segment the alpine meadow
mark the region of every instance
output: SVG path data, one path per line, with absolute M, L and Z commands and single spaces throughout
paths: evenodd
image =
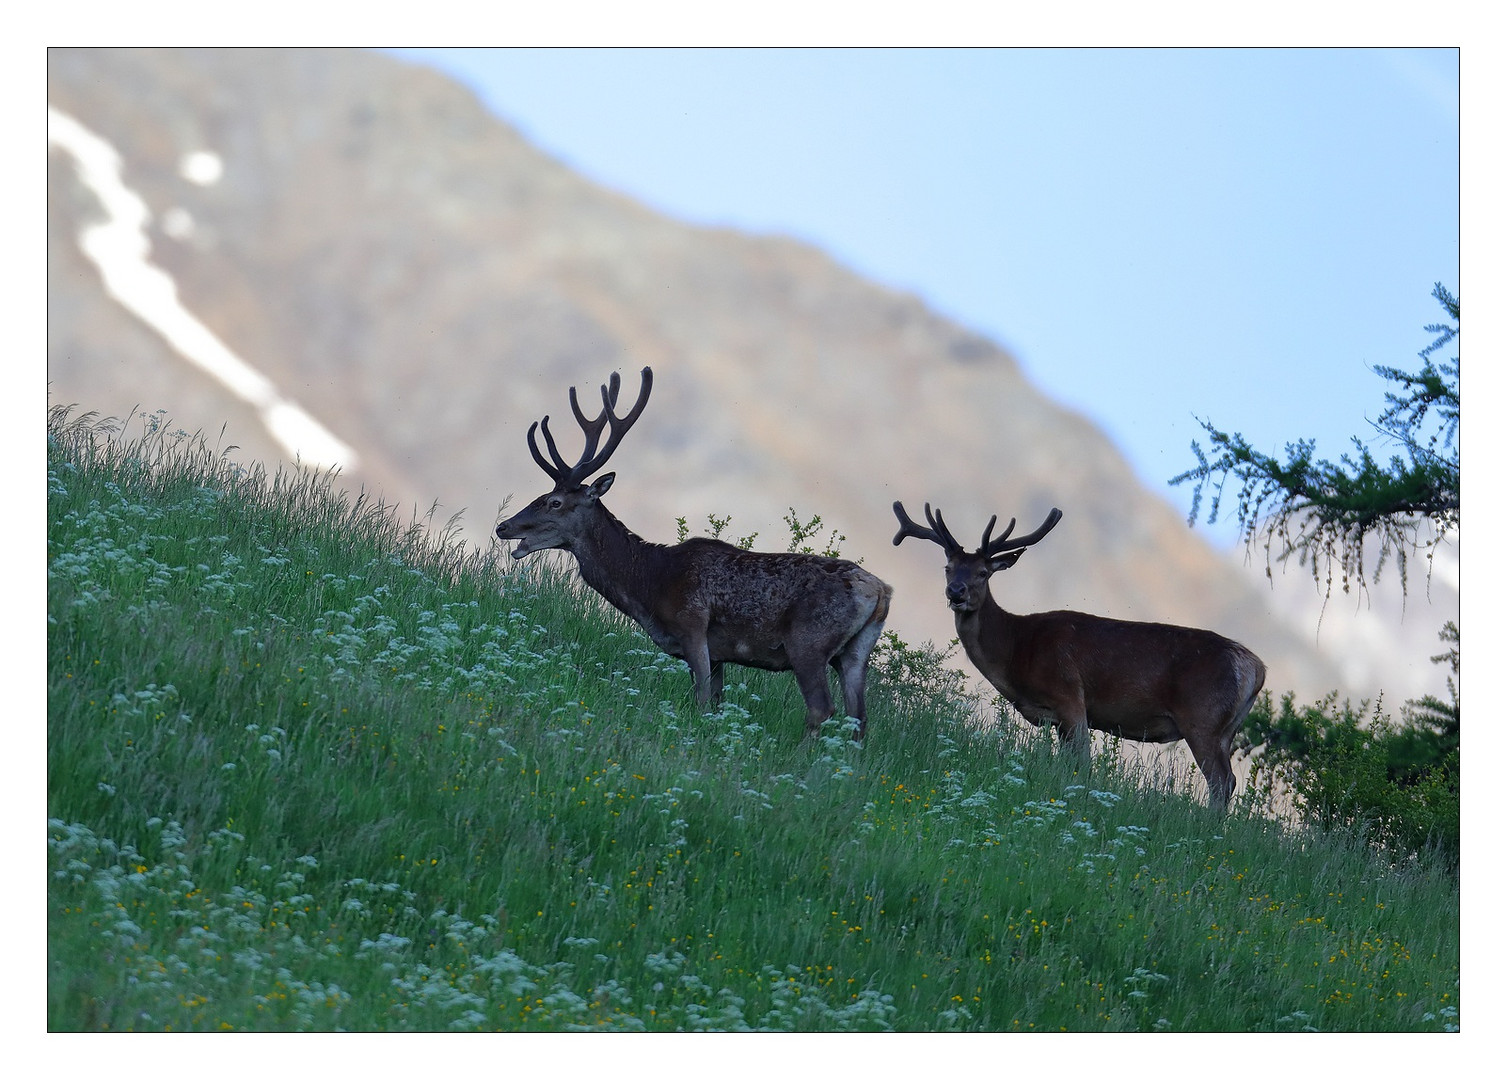
M 1227 815 L 1208 811 L 1197 774 L 1127 764 L 1108 739 L 1082 759 L 974 692 L 938 649 L 885 634 L 872 658 L 865 739 L 837 720 L 802 738 L 803 699 L 790 675 L 735 668 L 714 712 L 696 706 L 686 668 L 583 585 L 571 560 L 551 555 L 514 564 L 501 547 L 469 548 L 449 529 L 340 490 L 334 474 L 244 467 L 158 414 L 120 424 L 56 407 L 48 415 L 47 1017 L 50 1031 L 1459 1031 L 1459 876 L 1427 851 L 1400 858 L 1365 831 L 1279 815 L 1268 790 L 1238 789 Z M 854 560 L 889 536 L 850 541 Z

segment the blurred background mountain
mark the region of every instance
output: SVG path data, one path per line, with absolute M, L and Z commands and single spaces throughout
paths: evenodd
M 51 50 L 48 103 L 109 143 L 122 158 L 121 180 L 147 205 L 148 260 L 173 278 L 179 302 L 229 349 L 354 452 L 342 463 L 341 482 L 444 520 L 459 510 L 465 536 L 485 546 L 503 502 L 519 507 L 549 486 L 523 441 L 530 423 L 548 413 L 567 458 L 580 448 L 565 394 L 575 384 L 588 411 L 610 372 L 621 371 L 630 397 L 645 364 L 656 372 L 652 402 L 609 466 L 619 474 L 608 504 L 630 528 L 651 540 L 673 541 L 679 516 L 702 532 L 708 514 L 731 515 L 730 537 L 758 531 L 757 548 L 784 549 L 788 509 L 846 536 L 840 548 L 896 587 L 889 627 L 911 642 L 951 640 L 938 548 L 913 542 L 895 549 L 892 501 L 942 508 L 959 539 L 975 543 L 991 513 L 1031 530 L 1056 505 L 1064 521 L 993 588 L 1002 605 L 1018 612 L 1068 606 L 1103 615 L 1205 626 L 1245 642 L 1268 662 L 1268 687 L 1313 698 L 1334 689 L 1358 699 L 1385 689 L 1389 702 L 1443 689 L 1443 672 L 1427 663 L 1444 619 L 1458 618 L 1458 567 L 1413 572 L 1405 617 L 1395 583 L 1366 599 L 1335 592 L 1320 624 L 1318 591 L 1302 567 L 1267 580 L 1260 555 L 1215 551 L 1168 499 L 1147 490 L 1096 426 L 1034 390 L 1006 350 L 905 294 L 867 281 L 803 242 L 683 224 L 581 177 L 532 146 L 455 81 L 388 56 L 345 50 Z M 299 449 L 267 428 L 265 412 L 192 363 L 156 329 L 111 297 L 79 237 L 112 213 L 66 146 L 49 148 L 48 373 L 50 401 L 108 414 L 163 410 L 173 424 L 238 446 L 237 456 L 275 464 Z

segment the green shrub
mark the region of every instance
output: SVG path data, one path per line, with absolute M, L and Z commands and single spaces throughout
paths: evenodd
M 1332 694 L 1316 704 L 1298 708 L 1293 693 L 1284 694 L 1274 710 L 1271 692 L 1264 693 L 1247 718 L 1239 742 L 1240 752 L 1255 754 L 1251 785 L 1287 788 L 1303 821 L 1322 828 L 1358 830 L 1400 860 L 1426 855 L 1438 858 L 1449 868 L 1459 868 L 1459 754 L 1457 733 L 1452 746 L 1411 713 L 1400 726 L 1383 713 L 1379 700 L 1368 712 L 1366 702 L 1358 709 Z

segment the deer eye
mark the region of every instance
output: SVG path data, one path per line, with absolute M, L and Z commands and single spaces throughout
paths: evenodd
M 548 503 L 550 509 L 558 510 L 563 508 L 564 502 L 562 498 L 557 496 L 551 498 Z

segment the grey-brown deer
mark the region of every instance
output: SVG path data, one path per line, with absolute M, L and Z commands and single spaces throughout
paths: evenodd
M 584 581 L 620 611 L 641 625 L 660 649 L 689 663 L 696 702 L 704 706 L 720 703 L 725 661 L 762 669 L 793 671 L 806 705 L 806 733 L 816 733 L 835 711 L 826 668 L 837 670 L 847 715 L 858 719 L 856 738 L 866 734 L 865 684 L 869 659 L 887 617 L 892 589 L 852 561 L 809 554 L 750 552 L 710 537 L 696 537 L 672 546 L 648 542 L 628 530 L 601 502 L 616 476 L 608 472 L 587 483 L 606 463 L 646 406 L 652 386 L 652 370 L 643 368 L 638 399 L 626 416 L 615 415 L 621 380 L 615 372 L 602 388 L 603 410 L 595 419 L 587 420 L 571 387 L 569 403 L 585 438 L 585 450 L 573 466 L 563 459 L 548 428 L 548 416 L 531 426 L 526 439 L 535 461 L 554 483 L 553 488 L 495 528 L 499 540 L 519 540 L 511 555 L 516 559 L 538 550 L 557 548 L 574 554 Z M 549 456 L 546 460 L 535 439 L 536 430 L 542 433 Z M 607 442 L 597 448 L 605 429 Z
M 1236 786 L 1230 760 L 1233 740 L 1265 680 L 1265 664 L 1246 647 L 1211 631 L 1157 623 L 1124 621 L 1064 610 L 1018 615 L 1005 611 L 991 596 L 990 575 L 1009 567 L 1056 526 L 1063 513 L 1054 507 L 1036 532 L 1013 538 L 1014 518 L 999 537 L 990 539 L 998 516 L 991 517 L 978 550 L 969 554 L 953 537 L 940 514 L 925 506 L 926 528 L 914 523 L 897 500 L 892 506 L 901 526 L 893 541 L 898 546 L 907 536 L 931 540 L 946 552 L 946 598 L 955 615 L 958 637 L 968 657 L 989 682 L 1033 725 L 1052 724 L 1063 742 L 1087 752 L 1089 729 L 1153 744 L 1185 740 L 1206 780 L 1210 807 L 1225 810 Z

